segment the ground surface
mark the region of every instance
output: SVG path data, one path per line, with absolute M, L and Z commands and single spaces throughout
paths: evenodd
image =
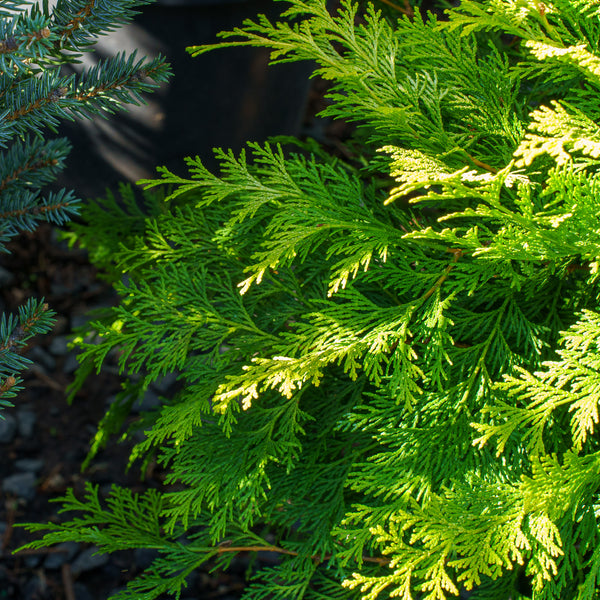
M 114 301 L 111 290 L 99 280 L 93 267 L 88 264 L 85 254 L 67 249 L 56 240 L 55 232 L 50 227 L 41 227 L 36 233 L 23 236 L 12 248 L 12 255 L 2 261 L 14 276 L 4 273 L 2 300 L 5 310 L 14 311 L 28 295 L 43 296 L 58 314 L 57 325 L 51 334 L 40 338 L 28 355 L 36 361 L 36 367 L 25 375 L 26 386 L 0 426 L 0 598 L 19 600 L 104 600 L 150 563 L 153 553 L 145 551 L 119 553 L 111 556 L 92 557 L 93 548 L 83 544 L 72 544 L 62 549 L 49 549 L 12 555 L 13 551 L 33 536 L 13 524 L 25 522 L 44 522 L 56 520 L 58 505 L 49 502 L 71 487 L 80 492 L 86 479 L 108 492 L 111 483 L 131 486 L 134 491 L 143 491 L 146 487 L 161 485 L 160 472 L 150 470 L 145 481 L 141 482 L 139 470 L 125 471 L 128 448 L 115 442 L 99 455 L 85 473 L 79 472 L 92 435 L 110 397 L 119 390 L 119 376 L 109 369 L 89 379 L 70 407 L 66 403 L 66 388 L 72 380 L 76 361 L 74 353 L 66 348 L 68 331 L 82 320 L 88 309 Z M 243 584 L 243 569 L 226 574 L 197 572 L 191 580 L 187 598 L 228 600 L 238 597 Z

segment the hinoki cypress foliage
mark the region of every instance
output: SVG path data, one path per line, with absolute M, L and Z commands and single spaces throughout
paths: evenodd
M 142 102 L 141 92 L 147 91 L 166 79 L 169 70 L 162 59 L 147 61 L 123 54 L 104 60 L 79 76 L 62 74 L 60 66 L 79 61 L 84 51 L 90 51 L 99 36 L 130 20 L 147 0 L 59 0 L 55 3 L 2 0 L 0 4 L 0 252 L 7 252 L 6 243 L 22 231 L 33 231 L 41 221 L 62 225 L 78 212 L 79 201 L 72 191 L 43 191 L 63 167 L 71 145 L 63 138 L 49 138 L 62 119 L 85 115 L 112 113 L 127 104 Z M 22 353 L 28 341 L 35 335 L 49 331 L 53 322 L 53 312 L 42 299 L 31 299 L 14 315 L 2 314 L 0 318 L 0 409 L 11 405 L 10 400 L 21 387 L 19 373 L 31 363 Z
M 406 7 L 346 1 L 331 15 L 324 0 L 292 0 L 281 22 L 259 18 L 226 35 L 223 44 L 270 47 L 273 61 L 313 60 L 316 72 L 332 83 L 326 115 L 357 123 L 349 159 L 334 158 L 313 142 L 250 144 L 241 155 L 219 150 L 220 172 L 211 174 L 198 159 L 189 158 L 187 179 L 160 168 L 161 178 L 142 185 L 167 189 L 167 199 L 146 191 L 147 214 L 136 206 L 131 190 L 123 189 L 124 209 L 112 197 L 83 211 L 88 223 L 74 233 L 113 278 L 122 301 L 93 324 L 96 340 L 81 343 L 84 369 L 100 368 L 109 352 L 120 348 L 119 365 L 133 378 L 103 421 L 94 452 L 117 430 L 133 401 L 150 383 L 170 372 L 179 373 L 180 390 L 138 423 L 145 435 L 131 458 L 157 458 L 167 473 L 166 487 L 138 496 L 117 486 L 104 502 L 92 485 L 82 500 L 68 493 L 62 507 L 76 514 L 62 523 L 28 526 L 47 535 L 32 548 L 69 540 L 92 542 L 103 552 L 135 547 L 155 548 L 160 556 L 115 599 L 151 599 L 166 591 L 178 596 L 188 574 L 207 560 L 225 568 L 236 553 L 270 551 L 280 554 L 280 564 L 257 570 L 243 597 L 247 599 L 402 598 L 441 600 L 472 591 L 471 599 L 595 599 L 600 587 L 598 403 L 600 399 L 600 226 L 597 215 L 600 190 L 600 4 L 583 0 L 463 0 L 442 23 Z

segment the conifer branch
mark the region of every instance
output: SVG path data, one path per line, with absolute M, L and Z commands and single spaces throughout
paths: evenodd
M 539 1 L 540 0 L 535 0 L 535 4 L 539 18 L 543 25 L 550 38 L 560 42 L 560 36 L 553 26 L 549 23 L 546 13 L 546 7 L 544 3 Z
M 23 352 L 25 347 L 24 342 L 35 334 L 39 321 L 43 318 L 44 313 L 48 313 L 49 307 L 47 303 L 43 303 L 34 307 L 30 314 L 25 315 L 18 326 L 16 326 L 5 341 L 0 343 L 0 352 L 7 350 L 11 351 L 16 348 L 17 353 Z
M 69 39 L 74 33 L 76 31 L 83 27 L 85 22 L 91 15 L 97 3 L 97 0 L 86 0 L 85 5 L 79 10 L 75 14 L 59 31 L 58 34 L 63 43 Z
M 59 160 L 53 157 L 43 158 L 32 157 L 29 161 L 19 164 L 12 172 L 5 175 L 0 181 L 0 193 L 13 183 L 21 179 L 24 174 L 50 167 L 55 167 L 59 164 Z M 0 218 L 7 218 L 8 213 L 4 213 L 4 215 L 0 214 Z
M 42 188 L 53 181 L 62 168 L 70 147 L 65 140 L 44 140 L 48 130 L 56 131 L 61 119 L 108 110 L 113 111 L 124 104 L 142 102 L 141 92 L 148 91 L 168 76 L 168 68 L 161 58 L 147 62 L 135 60 L 135 56 L 120 55 L 83 72 L 77 85 L 75 76 L 61 76 L 60 69 L 62 64 L 73 61 L 93 44 L 98 36 L 116 24 L 126 22 L 135 13 L 134 8 L 147 0 L 124 0 L 120 3 L 84 0 L 62 0 L 54 4 L 46 2 L 33 3 L 8 0 L 0 8 L 0 107 L 3 117 L 0 126 L 0 145 L 4 150 L 0 157 L 0 251 L 7 251 L 6 243 L 21 231 L 33 231 L 41 220 L 61 225 L 77 212 L 79 202 L 73 193 L 62 190 L 42 194 Z M 19 308 L 19 317 L 0 315 L 0 379 L 3 383 L 0 409 L 11 405 L 6 399 L 15 396 L 21 380 L 18 375 L 30 362 L 22 355 L 27 339 L 50 330 L 53 313 L 47 306 L 30 300 Z M 156 78 L 151 82 L 146 80 L 146 76 Z
M 5 120 L 9 122 L 17 120 L 29 114 L 40 110 L 47 106 L 57 103 L 62 99 L 65 98 L 69 90 L 67 86 L 60 86 L 53 89 L 50 89 L 45 96 L 36 99 L 32 102 L 21 107 L 9 113 L 5 116 Z
M 147 79 L 151 79 L 160 73 L 164 71 L 163 65 L 159 64 L 149 65 L 138 69 L 131 73 L 108 84 L 96 86 L 94 89 L 87 89 L 81 92 L 77 92 L 68 97 L 85 103 L 98 97 L 101 97 L 114 91 L 119 91 L 129 86 L 133 89 L 133 85 L 141 82 Z
M 16 54 L 21 50 L 23 46 L 28 47 L 33 41 L 41 41 L 50 37 L 51 33 L 50 29 L 46 26 L 34 31 L 23 33 L 20 37 L 13 36 L 0 40 L 0 54 Z
M 10 210 L 2 213 L 0 213 L 0 219 L 3 219 L 8 222 L 30 216 L 36 218 L 43 218 L 54 213 L 59 214 L 67 210 L 72 210 L 73 201 L 70 198 L 66 200 L 50 204 L 46 204 L 27 206 L 23 208 Z
M 6 54 L 12 52 L 18 49 L 19 45 L 16 38 L 13 36 L 0 41 L 0 54 Z

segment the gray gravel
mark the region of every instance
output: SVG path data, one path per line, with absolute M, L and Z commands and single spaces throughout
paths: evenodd
M 36 459 L 22 458 L 24 459 L 19 459 L 14 462 L 14 467 L 18 470 L 24 472 L 30 472 L 35 474 L 39 472 L 43 467 L 45 463 L 43 459 Z
M 12 442 L 16 434 L 17 430 L 17 422 L 15 418 L 6 410 L 4 410 L 0 419 L 0 444 L 7 444 Z
M 66 542 L 59 544 L 55 547 L 55 551 L 46 557 L 43 563 L 43 568 L 50 570 L 55 570 L 61 568 L 63 564 L 70 562 L 75 558 L 80 548 L 80 544 L 73 542 Z
M 31 500 L 35 497 L 37 480 L 35 474 L 31 472 L 24 472 L 22 473 L 16 473 L 5 478 L 2 482 L 2 489 L 4 493 L 13 495 L 24 500 Z
M 16 413 L 18 433 L 22 438 L 31 438 L 33 434 L 37 418 L 35 413 L 28 407 L 25 406 L 18 409 Z
M 80 553 L 71 565 L 71 572 L 76 576 L 82 573 L 94 570 L 103 566 L 109 562 L 109 554 L 98 554 L 98 547 L 90 547 Z

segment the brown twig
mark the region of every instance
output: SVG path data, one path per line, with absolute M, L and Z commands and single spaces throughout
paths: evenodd
M 65 25 L 61 33 L 61 37 L 65 40 L 72 36 L 76 30 L 82 27 L 86 19 L 89 18 L 95 8 L 96 0 L 89 0 L 83 8 L 77 12 L 75 16 Z
M 61 392 L 65 392 L 67 385 L 66 383 L 62 384 L 57 381 L 53 378 L 49 376 L 41 370 L 41 368 L 36 365 L 33 365 L 30 370 L 31 374 L 41 382 L 37 386 L 43 385 L 44 387 L 48 387 L 56 391 Z M 0 390 L 1 393 L 1 387 Z
M 63 480 L 60 472 L 64 465 L 60 462 L 54 466 L 44 480 L 39 486 L 39 490 L 42 492 L 51 491 L 56 491 L 56 482 L 62 482 Z
M 294 556 L 298 556 L 299 552 L 292 551 L 276 546 L 228 546 L 224 544 L 217 547 L 217 554 L 221 554 L 227 552 L 272 552 Z M 381 557 L 363 557 L 362 561 L 385 565 L 389 563 L 389 559 Z M 311 556 L 312 560 L 320 562 L 333 558 L 331 554 L 327 554 L 322 556 Z
M 454 265 L 464 253 L 462 250 L 449 248 L 445 250 L 453 254 L 453 259 L 451 263 L 447 266 L 442 274 L 430 289 L 426 292 L 422 298 L 423 301 L 427 300 L 442 284 L 448 276 Z
M 51 205 L 39 206 L 32 208 L 17 209 L 5 212 L 0 214 L 0 219 L 5 220 L 9 218 L 13 218 L 25 215 L 29 213 L 34 215 L 47 213 L 53 211 L 54 211 L 71 206 L 69 202 L 61 202 Z
M 68 563 L 64 563 L 61 567 L 61 572 L 62 580 L 65 596 L 65 600 L 76 600 L 73 583 L 73 578 L 71 568 Z
M 489 172 L 494 174 L 498 173 L 498 169 L 487 164 L 474 157 L 468 153 L 466 153 L 468 158 L 477 166 Z
M 17 381 L 16 381 L 15 377 L 11 376 L 8 376 L 0 386 L 0 397 L 2 397 L 15 385 Z
M 396 4 L 390 0 L 379 0 L 388 6 L 399 12 L 406 15 L 410 18 L 414 18 L 414 10 L 410 4 L 409 0 L 404 0 L 404 8 Z
M 4 552 L 9 546 L 14 529 L 14 525 L 16 513 L 17 505 L 17 501 L 13 499 L 8 499 L 6 502 L 6 507 L 7 513 L 6 522 L 7 526 L 2 539 L 2 543 L 0 549 L 1 550 L 0 554 L 3 554 Z
M 29 548 L 21 549 L 12 553 L 16 556 L 35 555 L 41 555 L 62 553 L 66 554 L 69 550 L 65 548 L 54 547 L 49 548 Z

